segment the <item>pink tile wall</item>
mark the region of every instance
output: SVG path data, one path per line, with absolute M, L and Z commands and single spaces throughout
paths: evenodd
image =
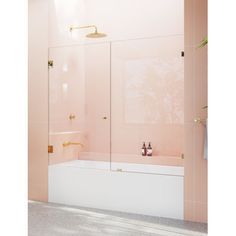
M 48 15 L 48 0 L 29 0 L 29 68 L 28 97 L 29 101 L 28 122 L 29 122 L 28 129 L 28 141 L 29 139 L 28 148 L 28 196 L 30 200 L 47 201 L 48 197 L 48 142 L 48 80 L 47 76 L 48 70 L 47 66 L 48 54 L 48 37 L 47 33 Z
M 140 1 L 140 4 L 136 5 L 136 0 L 126 1 L 106 0 L 98 1 L 94 0 L 88 1 L 68 1 L 66 2 L 49 0 L 49 45 L 54 47 L 60 45 L 69 45 L 86 42 L 94 42 L 94 40 L 86 38 L 85 34 L 90 32 L 90 30 L 82 30 L 74 31 L 72 35 L 67 28 L 72 24 L 77 25 L 91 24 L 88 22 L 96 22 L 99 29 L 107 34 L 107 38 L 96 39 L 96 42 L 143 37 L 148 37 L 168 35 L 183 35 L 183 0 L 159 0 L 161 1 L 152 0 Z M 74 92 L 74 101 L 81 101 L 76 110 L 75 107 L 76 103 L 65 103 L 61 100 L 54 107 L 50 117 L 50 132 L 68 131 L 86 128 L 84 138 L 86 143 L 84 151 L 101 152 L 109 152 L 110 131 L 106 124 L 110 122 L 109 118 L 105 121 L 100 118 L 109 113 L 106 108 L 108 99 L 102 90 L 106 91 L 108 85 L 110 84 L 106 82 L 108 69 L 100 66 L 107 58 L 107 50 L 103 51 L 96 49 L 90 49 L 90 56 L 96 50 L 95 54 L 89 58 L 81 57 L 81 50 L 78 51 L 71 47 L 71 57 L 64 52 L 60 51 L 58 55 L 54 54 L 63 67 L 62 59 L 68 57 L 70 64 L 77 53 L 80 65 L 89 61 L 86 69 L 78 68 L 73 64 L 73 73 L 68 72 L 64 74 L 62 79 L 66 82 L 66 77 L 76 79 L 76 75 L 81 77 L 80 71 L 86 72 L 86 79 L 88 86 L 91 85 L 86 95 L 81 96 L 81 90 Z M 154 155 L 173 156 L 180 156 L 183 151 L 184 139 L 183 122 L 161 122 L 160 124 L 128 125 L 120 120 L 120 114 L 125 112 L 116 106 L 117 114 L 112 114 L 112 118 L 118 117 L 112 129 L 115 134 L 112 138 L 113 146 L 113 152 L 122 153 L 140 154 L 140 147 L 143 140 L 149 141 L 153 141 L 153 145 Z M 80 104 L 86 101 L 87 111 L 86 124 L 74 121 L 68 125 L 68 114 L 72 109 L 81 120 L 81 111 L 75 111 L 84 106 Z M 183 44 L 183 37 L 179 40 L 174 40 L 160 47 L 159 52 L 164 48 L 171 50 L 176 47 L 177 42 Z M 146 51 L 148 56 L 153 56 L 153 46 Z M 129 21 L 131 14 L 136 23 L 136 25 Z M 138 54 L 143 47 L 137 47 L 136 53 Z M 179 51 L 183 49 L 183 45 L 176 52 L 179 59 Z M 59 153 L 63 152 L 61 145 L 59 145 Z M 136 11 L 130 12 L 130 7 L 135 8 Z M 116 79 L 121 80 L 122 78 L 119 73 Z M 122 92 L 119 91 L 118 98 L 122 97 Z M 123 12 L 122 16 L 113 12 Z M 53 135 L 51 141 L 59 142 L 57 138 L 53 140 Z M 60 113 L 61 105 L 65 111 Z M 162 22 L 161 24 L 154 24 L 154 22 Z M 148 42 L 143 45 L 148 47 Z M 179 102 L 182 99 L 174 99 Z M 148 27 L 151 25 L 155 25 L 155 27 Z M 55 157 L 52 162 L 57 161 Z M 172 87 L 173 92 L 177 91 Z M 139 59 L 139 54 L 135 57 Z M 106 61 L 108 66 L 110 61 Z M 161 87 L 158 92 L 162 92 Z M 154 45 L 160 45 L 158 42 Z M 58 88 L 63 85 L 59 84 Z M 99 70 L 99 66 L 103 71 Z M 78 82 L 74 87 L 78 86 Z M 183 98 L 182 94 L 179 95 Z
M 68 26 L 73 25 L 79 25 L 96 24 L 99 30 L 107 34 L 107 38 L 96 39 L 97 43 L 99 41 L 115 40 L 148 37 L 152 37 L 160 35 L 182 35 L 184 30 L 183 24 L 184 16 L 183 11 L 184 0 L 140 0 L 137 5 L 137 0 L 98 0 L 72 0 L 74 1 L 48 0 L 50 12 L 49 19 L 49 45 L 52 46 L 77 44 L 79 42 L 90 42 L 95 40 L 84 37 L 85 34 L 91 32 L 91 29 L 74 31 L 72 35 L 68 30 Z
M 207 161 L 203 159 L 204 130 L 204 126 L 194 123 L 194 118 L 199 117 L 203 119 L 207 119 L 207 111 L 202 109 L 203 106 L 207 105 L 207 46 L 203 48 L 197 48 L 200 42 L 207 34 L 207 0 L 185 0 L 185 149 L 184 147 L 185 159 L 184 163 L 185 171 L 185 193 L 184 191 L 185 220 L 200 222 L 207 222 Z

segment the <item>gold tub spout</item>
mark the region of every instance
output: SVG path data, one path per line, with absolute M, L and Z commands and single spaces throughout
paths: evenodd
M 78 145 L 82 147 L 83 147 L 85 146 L 81 143 L 77 142 L 73 142 L 67 141 L 69 142 L 65 142 L 62 144 L 64 148 L 65 147 L 72 145 Z

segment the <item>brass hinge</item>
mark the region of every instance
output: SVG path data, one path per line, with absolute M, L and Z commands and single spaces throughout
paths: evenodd
M 181 51 L 181 57 L 184 57 L 184 51 Z
M 53 153 L 53 145 L 48 145 L 48 153 Z
M 184 158 L 184 154 L 182 152 L 181 157 L 183 160 Z
M 51 67 L 52 69 L 53 65 L 53 60 L 49 60 L 48 63 L 48 67 L 50 68 Z

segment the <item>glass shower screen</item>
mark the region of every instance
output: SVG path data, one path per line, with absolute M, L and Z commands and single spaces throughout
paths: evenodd
M 110 169 L 110 43 L 101 43 L 97 44 L 90 44 L 75 46 L 50 48 L 49 53 L 49 152 L 49 164 L 52 165 L 72 164 L 79 167 Z
M 184 143 L 184 61 L 182 54 L 184 40 L 182 36 L 168 36 L 143 39 L 127 40 L 103 43 L 92 43 L 74 46 L 50 48 L 49 53 L 49 102 L 49 165 L 63 164 L 86 168 L 103 169 L 117 171 L 124 171 L 148 173 L 156 173 L 156 168 L 161 165 L 174 166 L 183 166 L 182 156 Z M 152 156 L 140 155 L 143 142 L 152 148 Z
M 111 49 L 111 144 L 111 169 L 113 170 L 155 173 L 155 166 L 160 165 L 169 165 L 176 166 L 181 165 L 184 141 L 184 60 L 181 53 L 184 46 L 184 40 L 183 36 L 168 36 L 166 37 L 160 37 L 113 42 Z M 150 142 L 152 156 L 144 155 L 142 157 L 141 152 L 144 141 L 147 149 Z

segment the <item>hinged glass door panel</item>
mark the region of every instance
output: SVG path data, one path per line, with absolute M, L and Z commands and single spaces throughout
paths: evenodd
M 56 164 L 64 163 L 68 165 L 72 164 L 80 167 L 110 169 L 110 43 L 100 43 L 66 47 L 50 48 L 49 53 L 49 59 L 50 63 L 49 68 L 49 145 L 53 147 L 53 151 L 49 155 L 49 164 Z

